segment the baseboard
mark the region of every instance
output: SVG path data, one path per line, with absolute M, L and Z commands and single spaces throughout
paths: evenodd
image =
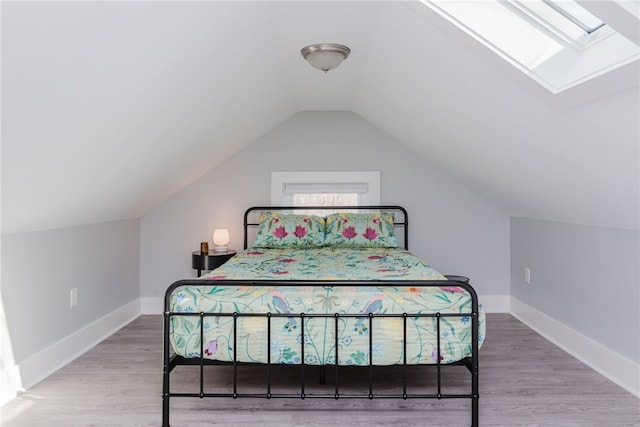
M 141 297 L 140 300 L 141 314 L 146 315 L 158 314 L 162 314 L 164 310 L 164 297 Z
M 550 317 L 544 313 L 526 304 L 512 296 L 510 304 L 511 314 L 532 329 L 565 351 L 634 395 L 640 398 L 640 364 L 633 361 L 619 354 Z
M 479 302 L 486 313 L 510 313 L 510 295 L 488 294 L 485 295 L 481 294 L 478 297 Z
M 509 295 L 479 295 L 479 300 L 487 313 L 499 313 L 508 312 L 528 326 L 567 352 L 636 396 L 640 397 L 640 365 L 624 357 L 561 323 L 536 309 Z M 22 389 L 28 389 L 70 362 L 142 314 L 162 314 L 164 299 L 160 297 L 144 297 L 133 301 L 26 359 L 16 366 L 3 366 L 3 374 L 12 373 L 12 377 L 21 376 Z M 4 390 L 1 396 L 0 406 L 15 397 L 20 390 L 10 391 Z
M 5 365 L 6 361 L 4 359 L 0 372 L 0 407 L 17 396 L 18 392 L 24 390 L 20 377 L 20 371 L 18 366 L 14 364 L 9 365 Z M 0 410 L 0 420 L 2 419 Z
M 72 361 L 129 323 L 140 315 L 140 300 L 136 299 L 53 344 L 32 355 L 18 364 L 11 367 L 2 367 L 7 372 L 18 373 L 22 389 L 3 391 L 0 406 L 13 398 L 21 392 L 33 386 Z

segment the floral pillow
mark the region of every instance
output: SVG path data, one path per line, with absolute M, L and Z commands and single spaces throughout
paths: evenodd
M 394 234 L 394 224 L 392 214 L 375 213 L 365 214 L 343 213 L 337 213 L 326 216 L 326 230 L 325 245 L 369 247 L 398 247 L 398 242 Z
M 325 238 L 325 219 L 322 217 L 311 215 L 285 214 L 272 212 L 265 212 L 260 215 L 257 236 L 253 246 L 265 248 L 296 247 L 306 247 L 323 246 Z

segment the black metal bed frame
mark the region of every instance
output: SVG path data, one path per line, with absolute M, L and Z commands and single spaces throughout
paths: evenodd
M 169 286 L 165 294 L 163 318 L 164 323 L 163 354 L 163 401 L 162 426 L 170 426 L 170 399 L 180 397 L 201 398 L 230 398 L 259 397 L 268 399 L 277 398 L 297 398 L 304 399 L 323 398 L 338 399 L 342 398 L 439 399 L 469 399 L 471 403 L 471 427 L 479 427 L 479 375 L 478 362 L 479 310 L 477 294 L 465 276 L 447 276 L 447 281 L 385 281 L 249 280 L 215 280 L 216 286 L 338 286 L 342 285 L 357 286 L 383 286 L 387 284 L 395 286 L 426 287 L 455 286 L 462 288 L 472 297 L 471 312 L 459 313 L 411 313 L 370 314 L 236 313 L 171 312 L 171 296 L 175 290 L 184 286 L 210 286 L 212 282 L 199 280 L 180 280 Z M 238 367 L 251 364 L 237 361 L 236 346 L 237 334 L 236 323 L 240 317 L 266 317 L 267 327 L 267 347 L 271 346 L 271 319 L 281 317 L 299 317 L 301 326 L 301 362 L 298 366 L 300 370 L 300 393 L 279 393 L 272 390 L 272 371 L 271 352 L 267 351 L 267 368 L 266 389 L 260 393 L 238 393 Z M 427 317 L 436 319 L 437 331 L 436 354 L 440 354 L 440 319 L 448 317 L 471 317 L 472 354 L 455 364 L 442 364 L 438 356 L 433 366 L 436 370 L 436 393 L 410 393 L 407 384 L 407 370 L 406 349 L 407 318 Z M 366 318 L 368 322 L 369 338 L 368 389 L 366 393 L 341 393 L 339 369 L 344 367 L 338 364 L 338 324 L 340 319 L 348 317 Z M 333 391 L 329 393 L 308 392 L 306 388 L 306 373 L 313 365 L 304 364 L 304 323 L 305 318 L 335 318 L 335 370 Z M 401 365 L 402 393 L 389 393 L 374 391 L 373 354 L 373 318 L 401 318 L 403 325 L 403 351 L 404 359 Z M 208 317 L 229 317 L 233 319 L 233 362 L 221 362 L 204 358 L 204 320 Z M 200 317 L 200 356 L 192 358 L 172 354 L 170 338 L 171 319 L 178 316 Z M 247 249 L 247 232 L 249 227 L 257 227 L 259 223 L 250 221 L 249 217 L 252 212 L 269 210 L 290 211 L 302 209 L 400 211 L 404 217 L 394 224 L 404 230 L 404 247 L 408 249 L 408 217 L 404 208 L 397 206 L 363 206 L 359 207 L 254 207 L 247 209 L 244 216 L 244 248 Z M 204 382 L 205 365 L 231 365 L 233 372 L 232 392 L 224 393 L 205 393 Z M 470 373 L 470 388 L 468 393 L 442 393 L 442 366 L 464 365 Z M 199 392 L 170 392 L 170 375 L 175 366 L 199 366 Z M 322 365 L 320 371 L 320 383 L 326 383 L 325 370 L 333 365 Z

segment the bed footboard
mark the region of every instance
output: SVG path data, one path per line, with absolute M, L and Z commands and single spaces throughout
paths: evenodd
M 467 292 L 471 300 L 470 311 L 455 313 L 444 312 L 428 313 L 308 313 L 246 313 L 239 312 L 213 313 L 172 311 L 172 294 L 181 287 L 211 286 L 211 281 L 183 280 L 174 283 L 166 290 L 163 317 L 164 326 L 163 359 L 163 403 L 162 426 L 170 426 L 170 402 L 172 398 L 240 398 L 247 397 L 308 399 L 313 398 L 338 399 L 344 398 L 431 399 L 470 399 L 471 426 L 479 426 L 479 375 L 478 362 L 479 340 L 479 307 L 477 294 L 466 278 L 459 276 L 449 276 L 449 281 L 395 281 L 391 283 L 377 282 L 374 286 L 445 287 L 457 286 Z M 434 334 L 437 338 L 437 356 L 441 348 L 440 329 L 441 323 L 452 317 L 469 318 L 471 323 L 471 354 L 456 363 L 466 366 L 470 374 L 468 391 L 461 393 L 442 393 L 442 377 L 444 368 L 452 364 L 441 362 L 440 357 L 436 357 L 432 365 L 435 370 L 436 385 L 434 394 L 414 392 L 408 385 L 408 367 L 412 365 L 407 359 L 407 319 L 430 318 L 436 324 Z M 237 321 L 249 318 L 261 318 L 266 324 L 267 361 L 260 363 L 266 366 L 267 376 L 264 390 L 254 393 L 238 392 L 238 368 L 246 363 L 239 360 L 236 353 L 238 336 L 237 331 Z M 346 391 L 340 375 L 338 332 L 339 324 L 350 318 L 362 319 L 368 330 L 369 357 L 362 369 L 368 369 L 368 388 L 362 393 Z M 300 362 L 293 364 L 292 369 L 299 369 L 300 381 L 299 393 L 280 393 L 272 388 L 272 372 L 276 364 L 271 358 L 272 324 L 279 318 L 295 319 L 300 328 Z M 374 320 L 379 318 L 395 318 L 402 326 L 402 359 L 399 363 L 401 372 L 401 392 L 391 392 L 374 386 L 375 373 L 373 356 L 374 337 L 377 331 Z M 305 362 L 305 323 L 311 319 L 325 319 L 334 330 L 333 364 L 322 364 L 320 371 L 323 378 L 325 371 L 333 373 L 334 380 L 329 392 L 310 391 L 307 387 L 312 366 Z M 205 345 L 205 325 L 208 318 L 225 318 L 233 323 L 233 333 L 230 344 L 234 347 L 232 360 L 221 362 L 205 357 L 209 352 Z M 171 336 L 173 319 L 183 316 L 199 319 L 199 342 L 200 350 L 197 355 L 184 356 L 173 354 Z M 216 286 L 370 286 L 372 282 L 308 281 L 253 281 L 222 280 L 214 282 Z M 204 372 L 207 366 L 229 364 L 232 371 L 232 386 L 228 392 L 214 393 L 205 390 Z M 171 392 L 171 374 L 174 368 L 182 365 L 199 366 L 199 384 L 196 392 Z

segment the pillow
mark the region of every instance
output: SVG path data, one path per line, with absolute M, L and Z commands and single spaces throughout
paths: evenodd
M 312 247 L 323 246 L 325 238 L 325 218 L 313 215 L 285 214 L 274 212 L 264 212 L 260 215 L 257 236 L 253 246 L 265 248 L 298 247 Z
M 394 235 L 393 215 L 388 213 L 374 213 L 366 214 L 344 213 L 337 213 L 326 216 L 326 231 L 325 244 L 329 245 L 367 247 L 398 247 L 398 242 Z

